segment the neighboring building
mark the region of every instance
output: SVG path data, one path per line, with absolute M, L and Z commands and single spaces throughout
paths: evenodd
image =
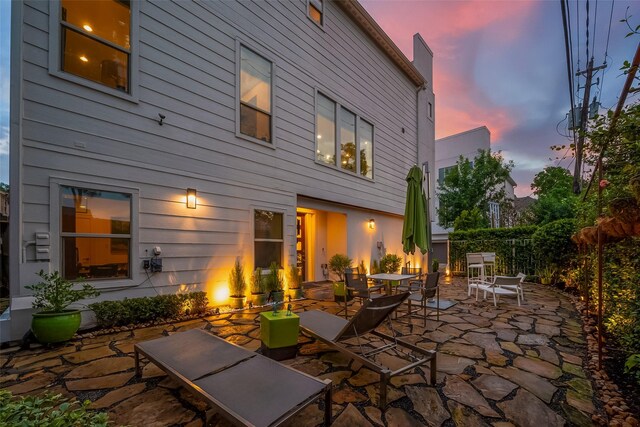
M 437 173 L 436 184 L 445 177 L 447 172 L 455 166 L 461 156 L 472 161 L 477 155 L 479 150 L 491 150 L 491 137 L 489 129 L 484 125 L 470 130 L 439 139 L 435 141 L 435 169 Z M 443 227 L 439 224 L 436 215 L 432 224 L 432 229 L 434 245 L 434 256 L 440 260 L 448 260 L 448 251 L 447 247 L 448 235 L 454 229 Z M 499 227 L 501 223 L 501 212 L 498 203 L 490 203 L 488 215 L 491 227 Z M 516 184 L 510 175 L 504 184 L 506 198 L 513 200 L 515 197 L 514 188 Z M 438 201 L 436 196 L 436 210 L 438 205 Z
M 241 257 L 247 273 L 275 261 L 284 267 L 296 262 L 306 281 L 327 280 L 326 265 L 332 255 L 340 252 L 366 264 L 386 251 L 402 254 L 401 234 L 408 169 L 415 164 L 434 164 L 434 98 L 432 82 L 432 52 L 418 34 L 414 36 L 413 63 L 406 58 L 356 0 L 306 0 L 221 2 L 80 1 L 23 1 L 12 6 L 11 105 L 11 319 L 0 323 L 3 341 L 19 338 L 29 328 L 32 298 L 24 286 L 35 282 L 38 270 L 60 270 L 66 278 L 85 277 L 102 291 L 100 301 L 205 289 L 214 303 L 226 300 L 228 274 L 236 257 Z M 426 262 L 420 255 L 406 258 L 413 266 Z M 161 257 L 163 272 L 152 272 L 158 265 Z

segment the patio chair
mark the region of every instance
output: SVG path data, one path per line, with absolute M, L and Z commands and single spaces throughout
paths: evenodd
M 498 299 L 501 296 L 511 296 L 516 295 L 518 303 L 520 307 L 520 292 L 516 290 L 515 291 L 508 288 L 519 285 L 522 279 L 519 277 L 495 276 L 492 283 L 479 284 L 476 293 L 478 289 L 484 292 L 484 298 L 486 299 L 487 292 L 492 293 L 494 305 L 497 307 L 497 303 L 496 294 Z M 476 301 L 477 299 L 477 294 L 476 295 Z
M 495 252 L 483 252 L 481 253 L 483 260 L 485 278 L 484 280 L 488 281 L 492 281 L 496 274 L 496 256 Z
M 485 282 L 485 268 L 484 261 L 483 257 L 481 253 L 466 253 L 467 269 L 468 293 L 470 297 L 472 288 L 476 288 L 476 301 L 477 299 L 477 289 L 479 285 Z
M 501 288 L 510 289 L 519 292 L 521 300 L 524 301 L 523 283 L 526 276 L 524 273 L 518 273 L 515 277 L 519 279 L 518 283 L 508 284 L 504 283 L 500 285 Z M 505 276 L 497 276 L 500 277 L 507 277 Z
M 437 320 L 439 320 L 439 286 L 438 282 L 440 273 L 438 271 L 433 273 L 427 273 L 424 282 L 421 282 L 421 286 L 407 298 L 407 312 L 405 316 L 409 316 L 409 322 L 414 313 L 419 313 L 422 309 L 423 315 L 423 327 L 426 327 L 427 313 L 427 308 L 429 308 L 429 303 L 431 299 L 435 299 Z M 412 304 L 418 305 L 416 309 L 412 309 Z
M 430 360 L 430 380 L 432 384 L 436 383 L 436 352 L 424 349 L 398 339 L 392 326 L 390 316 L 410 295 L 408 292 L 398 294 L 384 296 L 374 299 L 365 300 L 359 311 L 348 321 L 338 316 L 318 310 L 306 311 L 299 314 L 301 330 L 328 345 L 332 348 L 349 357 L 358 361 L 362 364 L 380 375 L 380 394 L 379 405 L 382 409 L 386 406 L 387 394 L 386 386 L 391 377 L 411 370 Z M 418 358 L 412 354 L 408 355 L 414 361 L 394 371 L 377 363 L 372 357 L 380 353 L 390 350 L 400 353 L 400 347 L 407 349 L 422 356 Z M 383 345 L 376 348 L 367 349 L 360 339 L 368 333 L 383 340 Z M 358 352 L 349 348 L 344 341 L 355 337 L 359 348 Z M 392 336 L 375 330 L 387 320 Z
M 416 267 L 413 268 L 409 267 L 402 267 L 401 274 L 412 274 L 416 276 L 416 279 L 409 280 L 406 284 L 400 284 L 397 288 L 398 292 L 406 292 L 404 291 L 414 292 L 422 287 L 423 283 L 422 276 L 422 267 Z
M 345 281 L 348 293 L 355 299 L 358 299 L 361 304 L 363 303 L 365 299 L 369 299 L 382 296 L 381 290 L 385 287 L 381 284 L 377 285 L 369 285 L 366 274 L 352 273 L 345 273 Z M 372 294 L 377 291 L 379 294 Z
M 140 354 L 164 371 L 173 379 L 193 394 L 206 400 L 215 411 L 235 425 L 273 426 L 282 424 L 314 401 L 324 398 L 324 425 L 329 426 L 332 417 L 331 380 L 323 381 L 233 344 L 200 329 L 196 329 L 140 343 L 134 344 L 136 375 L 141 375 Z

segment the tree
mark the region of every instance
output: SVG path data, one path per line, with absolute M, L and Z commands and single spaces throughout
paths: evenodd
M 546 224 L 560 219 L 571 218 L 575 218 L 576 212 L 576 208 L 579 198 L 572 192 L 572 184 L 573 180 L 572 176 L 568 170 L 561 167 L 553 166 L 548 166 L 540 172 L 535 177 L 531 185 L 531 190 L 539 197 L 532 207 L 536 224 Z
M 470 230 L 474 229 L 483 228 L 487 228 L 488 224 L 486 216 L 476 207 L 469 211 L 464 209 L 459 216 L 455 219 L 454 224 L 454 231 Z
M 478 155 L 471 161 L 461 156 L 455 166 L 450 169 L 438 186 L 439 198 L 438 216 L 440 225 L 450 227 L 458 216 L 465 210 L 470 211 L 476 208 L 480 211 L 488 224 L 487 215 L 490 201 L 499 203 L 501 207 L 511 204 L 511 200 L 507 199 L 504 185 L 513 167 L 513 162 L 505 162 L 500 152 L 492 153 L 488 150 L 479 150 Z
M 0 191 L 8 193 L 10 188 L 9 184 L 2 182 L 0 182 Z

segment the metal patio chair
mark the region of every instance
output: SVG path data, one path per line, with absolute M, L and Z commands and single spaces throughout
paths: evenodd
M 398 294 L 384 296 L 374 299 L 365 300 L 361 308 L 350 320 L 346 320 L 339 316 L 318 310 L 306 311 L 299 314 L 301 330 L 317 339 L 343 354 L 358 361 L 380 375 L 380 394 L 379 405 L 382 409 L 386 406 L 387 392 L 386 387 L 391 377 L 411 370 L 429 361 L 430 365 L 430 384 L 436 384 L 436 352 L 424 349 L 398 339 L 392 326 L 390 316 L 409 296 L 407 292 Z M 376 354 L 392 350 L 404 354 L 414 361 L 396 370 L 392 370 L 377 363 L 373 358 Z M 372 347 L 362 342 L 363 337 L 368 334 L 382 339 L 383 345 L 379 347 Z M 387 320 L 392 336 L 375 330 Z M 344 341 L 356 337 L 358 352 L 351 350 Z M 400 347 L 421 355 L 419 357 L 399 351 Z

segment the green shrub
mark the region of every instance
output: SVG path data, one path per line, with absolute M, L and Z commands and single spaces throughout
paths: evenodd
M 542 266 L 556 266 L 560 271 L 564 271 L 568 266 L 569 262 L 577 256 L 577 247 L 570 238 L 576 231 L 576 221 L 573 219 L 562 219 L 554 221 L 539 227 L 532 237 L 533 242 L 538 260 Z
M 380 270 L 384 273 L 388 273 L 390 274 L 397 273 L 402 263 L 402 258 L 395 254 L 386 254 L 381 258 L 380 263 Z
M 235 297 L 241 297 L 245 296 L 246 290 L 246 281 L 244 275 L 244 270 L 239 258 L 236 258 L 234 265 L 229 275 L 229 286 L 230 296 Z
M 132 298 L 119 301 L 106 301 L 90 304 L 89 308 L 94 311 L 98 328 L 105 328 L 168 319 L 174 319 L 185 314 L 200 314 L 205 312 L 208 304 L 206 292 L 194 292 L 187 294 L 180 294 L 160 295 L 152 297 Z
M 33 305 L 34 308 L 39 308 L 44 311 L 57 312 L 61 312 L 68 306 L 73 303 L 86 298 L 98 296 L 100 294 L 94 287 L 86 283 L 77 285 L 81 285 L 81 289 L 73 289 L 76 284 L 63 278 L 57 271 L 50 273 L 46 273 L 42 270 L 37 274 L 41 277 L 42 281 L 36 284 L 26 286 L 27 289 L 32 290 L 35 298 Z
M 4 426 L 45 427 L 105 427 L 110 424 L 106 413 L 89 411 L 87 409 L 91 402 L 87 400 L 81 403 L 74 399 L 70 400 L 65 398 L 60 394 L 55 395 L 51 394 L 13 398 L 12 393 L 5 390 L 0 390 L 0 425 Z
M 435 258 L 432 261 L 431 268 L 431 272 L 438 272 L 439 270 L 439 260 Z
M 253 273 L 251 277 L 251 283 L 250 281 L 251 291 L 252 294 L 264 294 L 266 290 L 265 281 L 262 275 L 262 268 L 257 268 Z
M 272 292 L 278 292 L 283 290 L 283 278 L 282 273 L 280 268 L 276 262 L 272 262 L 269 268 L 269 272 L 266 278 L 266 287 L 267 291 Z
M 345 270 L 352 267 L 353 260 L 346 255 L 342 254 L 335 254 L 330 258 L 329 263 L 329 267 L 330 271 L 338 276 L 340 282 L 344 281 Z
M 531 238 L 537 228 L 536 226 L 521 226 L 521 227 L 457 231 L 449 234 L 450 246 L 449 264 L 452 274 L 466 274 L 466 254 L 472 252 L 492 252 L 496 254 L 496 269 L 499 274 L 514 275 L 520 272 L 527 274 L 534 274 L 536 269 L 536 259 Z
M 288 278 L 288 284 L 289 289 L 300 289 L 302 284 L 302 277 L 297 266 L 292 264 L 291 264 L 287 272 Z

